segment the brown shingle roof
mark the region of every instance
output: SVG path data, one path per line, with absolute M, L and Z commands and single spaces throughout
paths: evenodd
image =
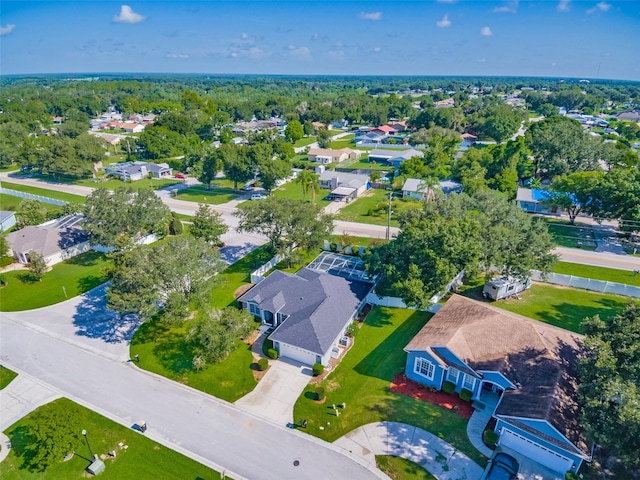
M 435 353 L 430 347 L 445 346 L 475 370 L 493 370 L 501 372 L 519 388 L 505 392 L 496 414 L 509 416 L 547 420 L 566 437 L 584 452 L 588 452 L 579 423 L 579 409 L 577 401 L 576 361 L 582 349 L 582 336 L 574 333 L 490 306 L 455 294 L 407 345 L 405 350 L 428 350 Z

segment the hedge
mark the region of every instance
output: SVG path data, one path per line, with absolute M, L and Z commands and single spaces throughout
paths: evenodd
M 277 359 L 279 355 L 278 351 L 272 348 L 271 348 L 267 350 L 267 356 L 272 359 Z
M 455 390 L 456 386 L 454 383 L 447 381 L 445 381 L 443 385 L 442 390 L 447 393 L 453 393 Z
M 312 366 L 312 370 L 313 376 L 317 376 L 321 375 L 324 371 L 324 366 L 320 363 L 316 363 Z
M 460 392 L 459 397 L 463 400 L 468 402 L 469 401 L 470 401 L 473 395 L 473 392 L 470 390 L 466 389 L 462 389 Z
M 268 366 L 268 360 L 265 358 L 260 358 L 258 362 L 258 369 L 259 371 L 263 371 L 267 370 Z

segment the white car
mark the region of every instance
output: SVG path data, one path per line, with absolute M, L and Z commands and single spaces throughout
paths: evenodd
M 250 198 L 252 200 L 262 200 L 267 198 L 266 196 L 262 194 L 259 194 L 255 193 L 257 194 L 252 194 Z

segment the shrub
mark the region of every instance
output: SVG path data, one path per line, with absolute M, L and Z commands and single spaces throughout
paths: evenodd
M 330 251 L 335 252 L 337 251 L 337 243 L 333 242 L 330 245 Z
M 580 478 L 578 474 L 574 472 L 566 472 L 565 479 L 566 480 L 579 480 L 579 478 Z
M 359 256 L 359 253 L 360 247 L 356 245 L 351 245 L 352 253 L 352 255 L 357 256 Z
M 258 362 L 258 370 L 261 371 L 265 371 L 268 367 L 268 360 L 265 358 L 260 358 Z
M 456 387 L 454 383 L 447 381 L 443 384 L 442 390 L 447 393 L 449 393 L 449 394 L 454 392 Z
M 437 392 L 439 390 L 434 386 L 433 385 L 429 387 L 430 392 L 433 393 Z
M 367 211 L 367 216 L 374 216 L 375 212 L 373 208 L 369 208 Z
M 325 392 L 323 387 L 319 386 L 318 386 L 315 391 L 316 400 L 320 401 L 324 399 L 325 397 Z
M 498 434 L 496 433 L 492 430 L 487 430 L 483 432 L 483 440 L 486 445 L 494 448 L 498 440 Z
M 355 337 L 359 330 L 358 322 L 354 321 L 349 325 L 349 326 L 346 331 L 346 336 L 351 337 Z
M 171 212 L 172 216 L 172 219 L 169 225 L 169 231 L 171 235 L 179 235 L 183 233 L 183 225 L 182 223 L 175 212 Z
M 471 391 L 467 389 L 462 389 L 459 395 L 460 398 L 465 401 L 470 401 L 473 395 L 472 391 Z
M 272 359 L 277 359 L 279 355 L 278 351 L 272 348 L 271 348 L 267 350 L 267 356 Z
M 313 376 L 317 376 L 321 375 L 324 371 L 324 366 L 320 363 L 316 363 L 312 366 L 312 370 Z

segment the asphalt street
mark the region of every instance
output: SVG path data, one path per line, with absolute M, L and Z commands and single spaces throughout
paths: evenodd
M 2 362 L 8 367 L 30 375 L 67 397 L 128 427 L 143 418 L 150 425 L 146 435 L 165 445 L 219 470 L 223 468 L 234 478 L 262 479 L 266 480 L 295 479 L 346 478 L 351 480 L 387 478 L 373 467 L 367 468 L 366 462 L 328 443 L 248 414 L 229 404 L 177 383 L 138 369 L 131 362 L 117 360 L 63 340 L 43 329 L 35 329 L 22 323 L 26 314 L 16 315 L 4 312 L 0 317 L 0 349 Z

